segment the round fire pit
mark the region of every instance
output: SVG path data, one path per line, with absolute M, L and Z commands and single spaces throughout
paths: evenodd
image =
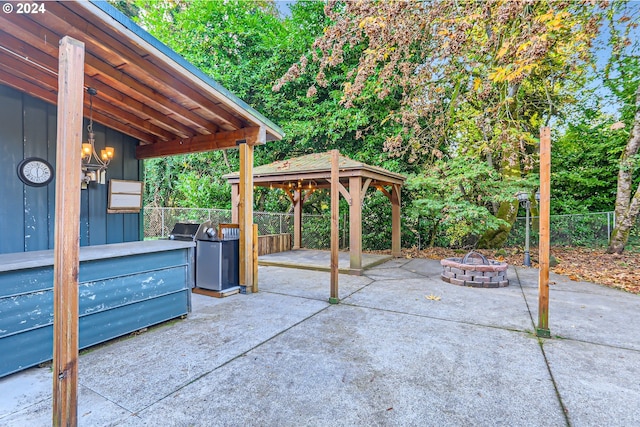
M 508 264 L 506 263 L 493 260 L 489 260 L 481 254 L 473 251 L 467 254 L 462 258 L 447 258 L 440 261 L 443 268 L 441 276 L 442 280 L 455 285 L 484 288 L 495 288 L 508 286 L 509 282 L 506 275 Z

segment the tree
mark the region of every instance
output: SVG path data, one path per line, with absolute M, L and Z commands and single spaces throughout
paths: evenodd
M 553 201 L 551 207 L 551 214 L 569 214 L 611 211 L 615 203 L 616 189 L 612 178 L 617 174 L 620 157 L 627 140 L 621 131 L 610 129 L 611 124 L 616 121 L 612 115 L 604 113 L 600 97 L 593 91 L 587 91 L 580 95 L 579 102 L 574 111 L 558 127 L 562 130 L 554 133 L 553 139 L 551 184 Z
M 628 142 L 622 155 L 619 168 L 617 190 L 615 209 L 616 220 L 615 225 L 607 252 L 620 254 L 623 252 L 631 230 L 640 211 L 640 184 L 637 185 L 635 193 L 633 189 L 633 177 L 639 166 L 640 162 L 639 154 L 640 144 L 640 85 L 638 85 L 636 90 L 635 99 L 635 113 L 632 129 L 630 133 Z
M 314 44 L 310 54 L 319 67 L 314 79 L 319 87 L 327 85 L 327 72 L 342 67 L 356 45 L 362 47 L 357 66 L 346 69 L 348 79 L 342 87 L 342 104 L 347 108 L 362 107 L 363 94 L 374 92 L 379 100 L 400 93 L 400 108 L 388 110 L 384 121 L 397 123 L 398 129 L 385 140 L 385 150 L 390 154 L 425 167 L 437 160 L 463 155 L 481 158 L 498 171 L 506 186 L 534 171 L 536 162 L 537 134 L 540 126 L 546 124 L 567 103 L 572 101 L 571 92 L 584 77 L 584 65 L 590 61 L 590 44 L 597 32 L 600 16 L 593 5 L 573 2 L 537 2 L 517 1 L 455 2 L 444 0 L 428 2 L 341 1 L 333 0 L 326 3 L 325 12 L 333 23 Z M 507 236 L 518 209 L 517 200 L 490 204 L 491 213 L 504 221 L 492 223 L 502 225 L 484 234 L 479 243 L 484 246 L 500 246 Z M 294 65 L 278 84 L 283 85 L 296 79 L 309 66 L 305 60 Z
M 640 168 L 640 48 L 637 35 L 633 36 L 633 31 L 637 32 L 640 7 L 632 2 L 615 2 L 609 10 L 610 45 L 612 52 L 610 59 L 604 71 L 604 80 L 606 85 L 622 105 L 621 121 L 612 125 L 612 129 L 622 132 L 629 128 L 628 140 L 620 158 L 618 174 L 615 208 L 616 221 L 607 252 L 622 254 L 629 237 L 630 232 L 640 211 L 640 180 L 636 175 Z
M 258 165 L 298 155 L 335 148 L 355 159 L 397 170 L 401 167 L 400 163 L 381 154 L 384 141 L 395 123 L 381 124 L 388 110 L 398 108 L 397 96 L 381 100 L 370 92 L 366 110 L 345 109 L 340 103 L 342 86 L 345 81 L 345 70 L 337 69 L 326 74 L 329 84 L 310 93 L 309 88 L 313 83 L 312 77 L 303 77 L 279 91 L 272 91 L 272 87 L 289 66 L 307 52 L 315 39 L 329 23 L 322 2 L 300 1 L 291 6 L 291 15 L 284 20 L 276 16 L 272 1 L 231 1 L 221 2 L 199 1 L 172 1 L 152 2 L 140 0 L 126 10 L 136 12 L 138 21 L 151 33 L 222 84 L 249 104 L 283 127 L 286 137 L 281 141 L 272 141 L 265 147 L 256 147 L 254 162 Z M 146 163 L 147 176 L 159 176 L 164 187 L 149 188 L 149 198 L 185 206 L 206 205 L 224 207 L 229 203 L 226 197 L 215 197 L 216 191 L 205 188 L 200 184 L 223 185 L 218 178 L 231 167 L 237 166 L 234 152 L 230 151 L 225 163 L 214 153 L 191 154 L 180 161 L 160 160 Z M 287 205 L 276 192 L 263 193 L 259 188 L 256 195 L 257 208 L 268 207 L 278 210 L 286 209 Z M 317 210 L 323 200 L 315 194 L 305 205 L 305 211 Z M 356 47 L 347 63 L 355 67 L 360 50 Z M 371 133 L 365 141 L 358 136 L 364 131 Z M 209 164 L 222 164 L 226 167 L 212 169 Z M 170 183 L 165 180 L 169 177 L 175 180 Z

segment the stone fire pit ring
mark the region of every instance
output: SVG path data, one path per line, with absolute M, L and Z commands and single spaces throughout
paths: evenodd
M 488 259 L 481 254 L 473 251 L 461 258 L 447 258 L 440 261 L 443 268 L 441 276 L 443 281 L 453 284 L 463 286 L 483 288 L 496 288 L 508 286 L 507 272 L 508 264 L 506 263 Z

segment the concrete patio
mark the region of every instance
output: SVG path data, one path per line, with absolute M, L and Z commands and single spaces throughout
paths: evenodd
M 326 250 L 297 249 L 293 250 L 262 255 L 259 258 L 259 265 L 264 266 L 286 267 L 300 269 L 306 269 L 320 271 L 330 271 L 331 259 L 331 252 Z M 388 255 L 365 253 L 362 254 L 362 269 L 353 271 L 350 267 L 350 253 L 342 251 L 338 253 L 338 265 L 339 273 L 360 275 L 363 271 L 371 268 L 391 259 L 392 255 Z
M 510 287 L 493 289 L 459 287 L 441 281 L 439 261 L 419 259 L 396 259 L 366 270 L 362 276 L 340 275 L 340 304 L 328 305 L 330 275 L 326 272 L 267 266 L 259 267 L 260 293 L 219 299 L 193 294 L 194 311 L 185 319 L 173 321 L 84 352 L 80 359 L 78 424 L 85 426 L 366 426 L 378 425 L 433 426 L 628 426 L 640 425 L 640 330 L 634 322 L 640 310 L 640 297 L 589 283 L 576 282 L 551 274 L 550 315 L 551 339 L 538 339 L 533 332 L 537 321 L 537 269 L 509 267 Z M 52 379 L 49 367 L 30 369 L 0 380 L 0 426 L 45 426 L 50 424 Z

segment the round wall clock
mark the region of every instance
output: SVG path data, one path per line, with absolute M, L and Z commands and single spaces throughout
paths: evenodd
M 27 185 L 38 187 L 47 185 L 53 180 L 54 176 L 53 168 L 47 160 L 35 157 L 23 159 L 19 164 L 17 170 L 19 178 Z

